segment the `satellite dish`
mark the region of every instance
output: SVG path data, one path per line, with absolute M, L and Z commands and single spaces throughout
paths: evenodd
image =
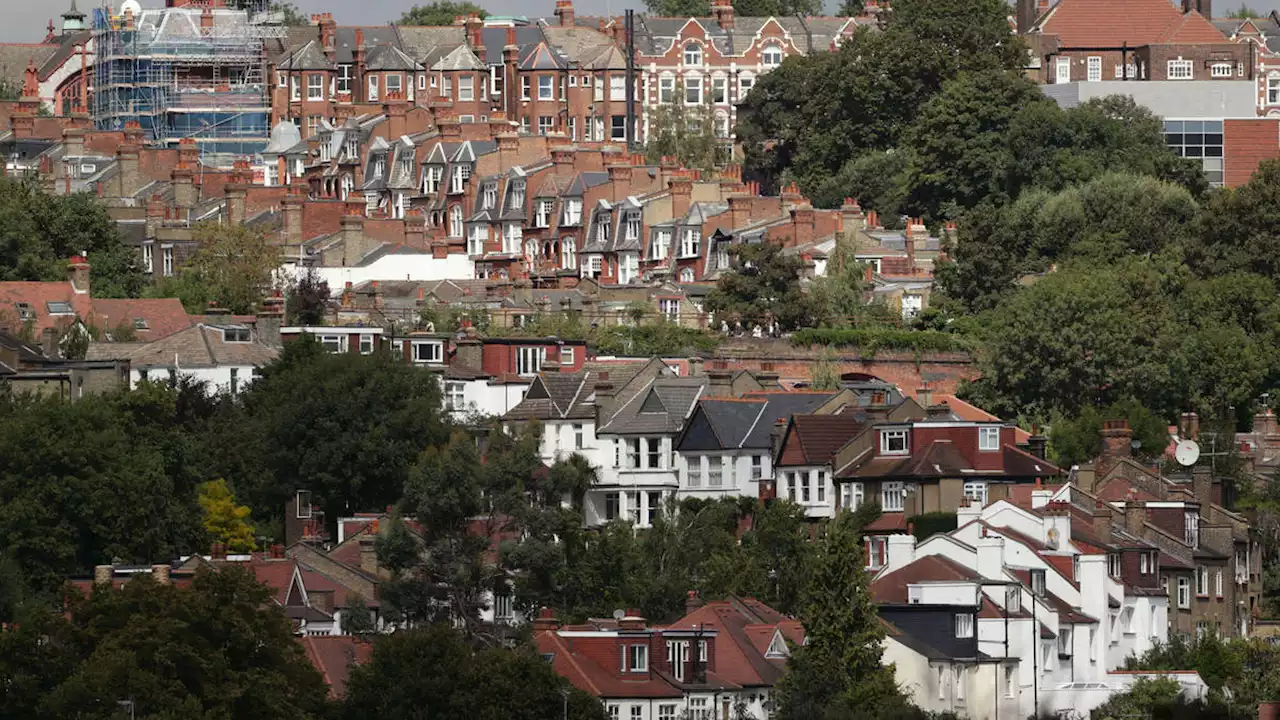
M 138 0 L 125 0 L 121 5 L 120 14 L 123 15 L 132 14 L 135 18 L 141 13 L 142 7 Z
M 613 613 L 613 619 L 621 621 L 626 615 L 625 611 L 621 609 L 616 609 Z
M 1200 449 L 1197 443 L 1192 440 L 1182 440 L 1177 445 L 1175 451 L 1175 458 L 1180 465 L 1189 467 L 1196 463 L 1200 455 Z

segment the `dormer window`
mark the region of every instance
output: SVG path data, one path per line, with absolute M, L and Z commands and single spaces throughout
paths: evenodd
M 423 193 L 427 195 L 432 195 L 438 192 L 441 179 L 443 175 L 443 167 L 437 166 L 429 166 L 426 170 L 423 177 Z
M 611 218 L 608 213 L 601 213 L 597 218 L 597 224 L 596 237 L 599 242 L 608 242 L 610 239 L 610 230 Z
M 453 171 L 450 192 L 456 194 L 464 193 L 464 188 L 465 182 L 471 177 L 471 169 L 470 165 L 464 164 L 454 166 Z
M 885 455 L 904 454 L 909 454 L 908 437 L 908 430 L 904 429 L 888 429 L 880 431 L 880 453 Z
M 535 217 L 535 226 L 542 228 L 549 227 L 550 222 L 554 206 L 554 200 L 550 199 L 541 199 L 537 201 Z
M 346 155 L 350 158 L 358 158 L 358 140 L 355 138 L 349 138 L 346 142 Z
M 483 189 L 482 200 L 482 208 L 487 210 L 495 208 L 497 201 L 497 187 L 496 183 L 486 183 Z
M 582 198 L 565 198 L 563 205 L 563 220 L 562 224 L 568 226 L 576 226 L 581 223 L 582 211 Z
M 1000 449 L 1000 428 L 995 426 L 989 427 L 981 427 L 978 429 L 979 439 L 979 451 L 996 451 Z
M 955 615 L 955 635 L 957 639 L 965 639 L 974 637 L 974 616 L 970 613 L 961 613 Z
M 1030 572 L 1031 588 L 1033 594 L 1038 597 L 1044 597 L 1046 590 L 1046 572 L 1042 569 L 1032 569 Z
M 1122 564 L 1121 555 L 1118 553 L 1110 553 L 1107 555 L 1108 565 L 1108 572 L 1111 577 L 1116 578 L 1120 578 L 1122 575 Z
M 383 156 L 379 155 L 375 160 L 373 172 L 373 175 L 380 178 L 385 174 L 385 161 Z
M 231 343 L 245 343 L 250 342 L 250 332 L 248 328 L 240 327 L 227 327 L 222 329 L 224 342 Z
M 509 210 L 522 210 L 525 205 L 525 195 L 526 181 L 522 179 L 512 181 Z
M 629 212 L 626 217 L 625 238 L 628 240 L 639 240 L 641 229 L 641 215 L 637 212 Z

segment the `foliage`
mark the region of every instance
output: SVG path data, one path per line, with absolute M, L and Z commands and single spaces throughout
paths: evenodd
M 1259 702 L 1272 700 L 1280 694 L 1280 680 L 1272 670 L 1280 659 L 1280 649 L 1262 639 L 1225 639 L 1210 634 L 1189 640 L 1174 635 L 1168 643 L 1158 644 L 1140 658 L 1128 658 L 1126 668 L 1132 670 L 1196 670 L 1209 687 L 1209 703 L 1224 706 L 1232 717 L 1256 716 Z
M 86 598 L 73 594 L 65 615 L 38 615 L 19 626 L 0 629 L 0 671 L 10 692 L 0 692 L 0 717 L 120 718 L 120 700 L 132 700 L 132 715 L 138 718 L 231 717 L 295 720 L 324 717 L 327 693 L 321 677 L 307 660 L 280 609 L 271 608 L 270 593 L 246 568 L 228 567 L 216 572 L 201 569 L 188 589 L 155 582 L 145 574 L 126 583 L 123 591 L 98 587 Z
M 598 700 L 574 688 L 528 647 L 475 650 L 466 643 L 464 637 L 443 624 L 395 633 L 380 639 L 374 647 L 371 660 L 353 669 L 341 715 L 348 718 L 382 717 L 387 718 L 431 717 L 440 720 L 470 720 L 474 718 L 512 718 L 516 720 L 541 720 L 564 717 L 573 720 L 605 720 L 604 708 Z
M 1239 8 L 1226 12 L 1222 17 L 1240 19 L 1246 19 L 1262 17 L 1260 13 L 1251 7 L 1242 2 Z
M 0 397 L 0 499 L 0 547 L 10 552 L 31 590 L 47 598 L 57 590 L 66 574 L 115 560 L 130 562 L 166 561 L 204 546 L 204 535 L 196 493 L 199 472 L 188 433 L 197 423 L 183 413 L 183 394 L 196 391 L 186 387 L 172 389 L 144 383 L 133 392 L 87 396 L 73 403 L 55 397 Z
M 856 260 L 856 239 L 839 232 L 835 237 L 835 245 L 828 257 L 824 274 L 813 279 L 809 286 L 809 296 L 823 324 L 832 326 L 855 325 L 867 319 L 870 312 L 864 286 L 864 264 Z
M 846 161 L 839 171 L 828 176 L 811 178 L 804 188 L 816 207 L 839 207 L 847 196 L 856 198 L 864 209 L 877 211 L 881 225 L 887 229 L 898 229 L 902 227 L 901 217 L 906 205 L 907 172 L 912 153 L 889 148 L 884 150 L 866 150 Z
M 1101 720 L 1126 720 L 1133 717 L 1152 717 L 1153 713 L 1161 711 L 1167 713 L 1170 708 L 1177 704 L 1182 689 L 1176 679 L 1166 677 L 1150 678 L 1142 677 L 1137 679 L 1129 690 L 1113 695 L 1103 704 L 1092 711 L 1092 717 Z
M 0 177 L 0 281 L 58 281 L 67 278 L 67 262 L 70 257 L 85 254 L 91 266 L 91 284 L 93 297 L 137 297 L 147 282 L 139 264 L 135 250 L 126 246 L 117 227 L 101 204 L 88 194 L 52 195 L 43 192 L 34 181 Z
M 240 403 L 231 419 L 217 425 L 220 442 L 239 451 L 219 455 L 219 473 L 230 479 L 236 491 L 262 518 L 274 516 L 296 490 L 307 489 L 331 519 L 348 512 L 386 507 L 400 499 L 411 466 L 423 447 L 442 441 L 446 435 L 442 423 L 440 390 L 434 378 L 381 352 L 366 356 L 352 353 L 329 354 L 310 336 L 288 342 L 278 360 L 262 369 L 262 375 L 238 395 Z
M 666 321 L 656 321 L 633 325 L 616 325 L 599 328 L 593 337 L 597 353 L 601 355 L 614 355 L 634 357 L 677 357 L 708 354 L 714 352 L 719 342 L 718 337 L 706 331 L 682 326 Z
M 308 267 L 305 271 L 288 289 L 285 296 L 285 313 L 287 325 L 296 326 L 322 326 L 327 318 L 330 293 L 327 281 L 320 277 L 314 267 Z
M 914 525 L 914 536 L 919 540 L 924 540 L 938 533 L 949 533 L 957 528 L 958 519 L 956 513 L 940 512 L 932 512 L 913 516 L 907 519 L 908 523 Z
M 705 310 L 713 314 L 715 325 L 726 323 L 731 326 L 738 324 L 747 329 L 758 326 L 768 330 L 775 327 L 783 331 L 815 325 L 816 310 L 813 302 L 802 290 L 798 281 L 803 262 L 797 255 L 784 255 L 780 246 L 773 243 L 739 244 L 730 249 L 733 267 L 723 275 L 705 301 Z
M 772 191 L 788 176 L 799 181 L 802 189 L 811 195 L 850 161 L 868 151 L 883 151 L 898 145 L 908 125 L 943 82 L 965 71 L 1020 68 L 1026 62 L 1021 43 L 1010 34 L 1006 5 L 998 0 L 901 0 L 895 3 L 884 30 L 860 29 L 835 52 L 816 54 L 790 60 L 762 77 L 740 106 L 736 133 L 746 153 L 745 174 Z
M 1098 457 L 1102 451 L 1101 432 L 1105 421 L 1111 419 L 1125 419 L 1133 431 L 1135 441 L 1140 443 L 1136 454 L 1145 457 L 1160 456 L 1168 446 L 1168 422 L 1133 400 L 1128 398 L 1104 408 L 1089 406 L 1084 408 L 1079 415 L 1069 419 L 1061 416 L 1055 418 L 1050 427 L 1049 438 L 1052 459 L 1058 466 L 1066 468 Z
M 865 0 L 843 0 L 838 11 L 838 15 L 842 17 L 853 17 L 862 15 L 865 11 Z
M 793 333 L 791 337 L 792 344 L 799 347 L 818 345 L 857 348 L 863 356 L 871 357 L 881 350 L 918 352 L 967 352 L 974 346 L 965 336 L 933 330 L 923 330 L 915 331 L 889 327 L 867 327 L 863 328 L 807 328 Z
M 728 162 L 727 140 L 718 136 L 714 113 L 709 103 L 692 106 L 684 104 L 685 92 L 683 83 L 677 82 L 673 95 L 676 101 L 652 108 L 649 113 L 647 141 L 644 148 L 647 161 L 655 165 L 665 158 L 674 158 L 684 167 L 709 170 Z M 777 0 L 750 0 L 754 2 L 771 3 Z
M 1280 252 L 1280 213 L 1276 208 L 1275 199 L 1280 191 L 1280 160 L 1263 161 L 1249 182 L 1237 188 L 1223 190 L 1210 197 L 1199 220 L 1197 237 L 1188 250 L 1188 262 L 1203 276 L 1220 275 L 1235 272 L 1250 272 L 1274 279 L 1280 276 L 1280 263 L 1276 260 Z
M 779 720 L 822 718 L 882 718 L 904 710 L 909 703 L 895 684 L 893 666 L 881 664 L 883 633 L 868 588 L 868 579 L 864 570 L 860 517 L 844 512 L 826 527 L 826 535 L 815 547 L 811 575 L 801 600 L 801 615 L 806 627 L 806 646 L 794 650 L 776 693 Z
M 257 547 L 253 526 L 249 520 L 252 511 L 248 506 L 236 506 L 234 497 L 224 478 L 199 485 L 197 500 L 204 513 L 204 527 L 212 542 L 224 544 L 230 552 L 245 553 L 254 551 Z
M 810 390 L 826 390 L 833 391 L 839 389 L 841 379 L 839 369 L 833 359 L 833 354 L 830 348 L 825 346 L 820 349 L 817 357 L 810 367 Z
M 406 26 L 446 26 L 453 25 L 456 18 L 476 14 L 482 19 L 487 17 L 488 13 L 484 8 L 466 0 L 437 0 L 425 5 L 416 5 L 405 11 L 395 24 Z
M 22 89 L 20 85 L 8 79 L 0 80 L 0 101 L 11 102 L 16 101 L 20 99 Z
M 280 263 L 279 248 L 268 243 L 265 235 L 251 227 L 206 223 L 198 226 L 193 234 L 199 247 L 178 276 L 163 279 L 153 290 L 154 297 L 178 297 L 190 314 L 201 314 L 212 304 L 236 314 L 252 314 L 257 310 L 262 300 L 276 285 L 276 273 Z

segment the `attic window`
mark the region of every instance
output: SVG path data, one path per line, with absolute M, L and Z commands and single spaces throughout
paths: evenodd
M 228 327 L 223 329 L 224 342 L 233 343 L 245 343 L 250 342 L 250 332 L 248 328 L 242 327 Z
M 1045 594 L 1045 570 L 1041 569 L 1032 569 L 1030 573 L 1031 587 L 1032 593 L 1038 597 L 1043 597 Z
M 35 313 L 29 303 L 23 302 L 16 302 L 15 306 L 17 310 L 19 320 L 22 321 L 35 320 Z
M 790 655 L 789 650 L 783 637 L 780 632 L 776 632 L 764 656 L 769 659 L 777 659 L 786 658 Z
M 145 318 L 138 317 L 133 319 L 133 326 L 135 330 L 149 330 L 149 325 Z
M 63 301 L 48 301 L 46 305 L 48 313 L 52 315 L 72 315 L 74 312 L 70 303 Z

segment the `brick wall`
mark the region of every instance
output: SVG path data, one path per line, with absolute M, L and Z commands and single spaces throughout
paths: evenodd
M 1280 158 L 1280 119 L 1272 118 L 1224 120 L 1224 182 L 1229 187 L 1236 187 L 1247 182 L 1262 161 Z

